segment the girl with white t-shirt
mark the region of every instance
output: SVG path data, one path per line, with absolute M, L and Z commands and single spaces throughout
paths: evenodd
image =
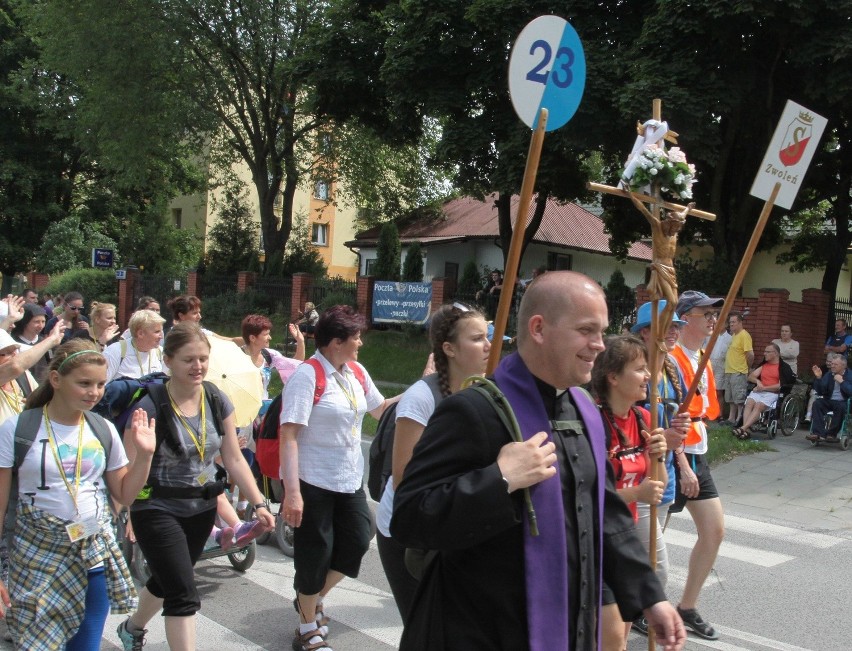
M 0 611 L 9 606 L 7 624 L 17 649 L 60 648 L 74 651 L 99 649 L 107 614 L 133 610 L 137 597 L 125 561 L 113 535 L 107 492 L 122 504 L 131 504 L 147 479 L 155 447 L 154 423 L 140 410 L 135 411 L 127 435 L 138 452 L 130 465 L 114 425 L 93 414 L 86 414 L 103 396 L 106 374 L 106 361 L 93 342 L 76 338 L 58 348 L 48 370 L 47 381 L 30 395 L 25 409 L 41 411 L 40 426 L 31 447 L 17 464 L 18 497 L 8 590 L 0 581 Z M 15 440 L 18 415 L 0 425 L 0 523 L 8 505 L 15 458 Z M 100 443 L 108 433 L 109 445 Z M 93 425 L 102 433 L 100 438 L 92 429 Z
M 435 398 L 427 380 L 421 379 L 406 390 L 397 406 L 393 453 L 392 477 L 388 482 L 381 500 L 377 518 L 377 538 L 380 557 L 399 611 L 404 621 L 411 605 L 418 582 L 407 570 L 404 563 L 405 547 L 391 538 L 389 529 L 393 506 L 394 490 L 401 480 L 406 466 L 436 406 Z M 460 303 L 442 306 L 432 317 L 430 328 L 430 338 L 436 372 L 443 398 L 459 390 L 464 380 L 473 375 L 484 375 L 491 346 L 487 336 L 488 326 L 481 313 Z

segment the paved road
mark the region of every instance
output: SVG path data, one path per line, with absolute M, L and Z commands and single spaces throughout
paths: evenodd
M 726 508 L 727 536 L 714 570 L 702 594 L 701 611 L 721 630 L 722 640 L 711 642 L 690 638 L 687 649 L 814 651 L 839 651 L 849 649 L 850 621 L 847 590 L 852 581 L 852 454 L 833 447 L 811 448 L 800 433 L 789 439 L 777 439 L 773 444 L 777 451 L 739 458 L 713 471 Z M 243 576 L 233 571 L 225 558 L 200 563 L 197 570 L 204 604 L 199 621 L 198 649 L 288 649 L 298 620 L 291 606 L 293 565 L 274 545 L 258 547 L 258 561 Z M 396 647 L 402 627 L 373 545 L 367 555 L 359 581 L 347 580 L 327 599 L 333 621 L 331 641 L 337 651 L 385 651 Z M 673 516 L 666 534 L 673 563 L 669 594 L 676 601 L 685 580 L 694 531 L 687 515 Z M 160 618 L 153 621 L 146 650 L 159 651 L 167 649 Z M 115 627 L 120 617 L 110 617 L 102 649 L 117 649 Z M 648 648 L 645 638 L 632 634 L 629 645 L 630 651 Z

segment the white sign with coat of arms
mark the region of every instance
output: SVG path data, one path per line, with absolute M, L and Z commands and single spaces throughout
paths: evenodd
M 776 183 L 782 184 L 774 205 L 790 209 L 796 197 L 825 128 L 827 120 L 790 100 L 788 100 L 752 186 L 750 194 L 760 199 L 768 200 Z

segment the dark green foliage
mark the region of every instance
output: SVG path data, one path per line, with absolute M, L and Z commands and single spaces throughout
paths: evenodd
M 728 292 L 737 269 L 720 257 L 714 257 L 704 261 L 696 260 L 688 254 L 684 254 L 675 259 L 674 263 L 677 275 L 678 291 L 695 290 L 700 291 L 712 296 L 725 296 Z
M 44 290 L 54 295 L 58 293 L 64 294 L 70 291 L 77 291 L 82 294 L 87 306 L 93 301 L 117 304 L 117 283 L 114 271 L 90 269 L 73 269 L 53 277 Z
M 281 266 L 277 268 L 272 268 L 279 263 L 274 260 L 271 267 L 267 262 L 268 267 L 265 271 L 266 276 L 276 276 L 280 275 L 289 276 L 295 273 L 308 273 L 317 279 L 325 276 L 327 269 L 320 252 L 311 243 L 308 230 L 309 226 L 306 214 L 297 214 L 294 218 L 292 233 L 288 241 L 283 259 L 278 258 Z
M 104 248 L 114 250 L 114 264 L 116 268 L 121 266 L 121 258 L 116 242 L 101 232 L 101 228 L 98 224 L 88 223 L 82 224 L 79 214 L 74 214 L 50 225 L 44 235 L 41 245 L 35 256 L 35 267 L 37 271 L 50 274 L 58 274 L 72 269 L 91 268 L 91 253 L 93 248 Z
M 356 309 L 357 306 L 356 294 L 343 290 L 336 290 L 326 294 L 322 301 L 322 305 L 318 306 L 319 311 L 321 312 L 334 305 L 348 305 Z
M 229 291 L 218 295 L 203 299 L 204 325 L 215 331 L 225 329 L 229 332 L 233 330 L 236 323 L 237 327 L 246 315 L 254 313 L 268 315 L 273 314 L 278 308 L 274 297 L 252 289 L 243 292 Z
M 241 184 L 229 181 L 225 186 L 223 193 L 224 197 L 218 208 L 218 217 L 208 234 L 207 271 L 212 274 L 229 275 L 249 270 L 257 251 L 257 223 L 252 218 Z
M 377 258 L 373 273 L 377 279 L 389 281 L 399 281 L 401 273 L 400 270 L 401 248 L 398 229 L 394 222 L 388 222 L 382 225 L 377 250 Z
M 402 272 L 402 280 L 410 282 L 423 282 L 423 277 L 424 264 L 421 246 L 419 242 L 413 242 L 408 248 Z
M 472 296 L 483 287 L 482 276 L 475 260 L 470 258 L 464 266 L 461 278 L 458 287 L 458 294 L 465 296 Z
M 628 301 L 634 298 L 635 295 L 634 290 L 627 286 L 623 273 L 620 269 L 616 269 L 612 274 L 607 284 L 604 288 L 605 295 L 609 301 Z

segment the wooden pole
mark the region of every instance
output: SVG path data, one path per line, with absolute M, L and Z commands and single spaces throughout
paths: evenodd
M 538 124 L 532 135 L 520 196 L 509 252 L 503 277 L 503 285 L 494 322 L 494 330 L 487 368 L 487 375 L 493 373 L 501 358 L 503 339 L 506 329 L 510 309 L 513 298 L 522 245 L 527 224 L 527 215 L 535 182 L 548 116 L 548 109 L 542 108 L 539 115 Z
M 652 432 L 658 425 L 658 408 L 657 410 L 658 390 L 657 372 L 659 353 L 658 347 L 659 317 L 658 310 L 659 296 L 652 296 L 651 307 L 651 333 L 652 344 L 649 351 L 649 362 L 651 373 L 649 397 L 650 413 L 650 424 Z M 649 541 L 648 550 L 650 567 L 656 572 L 656 539 L 657 508 L 656 504 L 651 504 L 649 511 Z M 659 477 L 658 463 L 648 455 L 651 466 L 648 478 L 653 481 L 657 481 Z M 661 99 L 653 99 L 652 108 L 653 120 L 661 121 Z M 648 625 L 648 651 L 655 651 L 656 647 L 654 629 Z M 659 200 L 661 196 L 659 183 L 653 183 L 652 188 L 652 196 Z M 652 210 L 659 212 L 663 209 L 658 205 L 652 205 Z
M 781 187 L 781 183 L 776 183 L 769 197 L 764 206 L 726 298 L 713 332 L 700 360 L 695 375 L 681 406 L 680 411 L 686 410 L 697 390 L 697 386 L 709 360 L 714 346 L 724 326 L 736 296 L 741 286 L 776 199 Z

